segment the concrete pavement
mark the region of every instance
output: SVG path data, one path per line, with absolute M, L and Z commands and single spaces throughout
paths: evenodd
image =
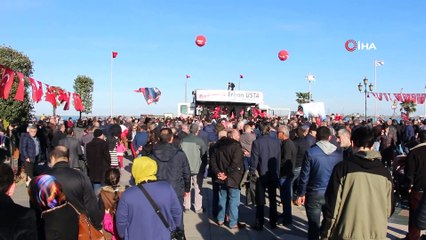
M 290 239 L 295 240 L 302 239 L 306 239 L 307 233 L 307 220 L 304 207 L 293 206 L 294 225 L 286 226 L 279 225 L 276 229 L 272 230 L 269 228 L 268 221 L 265 221 L 265 229 L 260 232 L 253 230 L 250 226 L 254 225 L 255 215 L 255 206 L 250 206 L 240 205 L 240 220 L 247 224 L 247 228 L 240 230 L 232 230 L 226 227 L 220 227 L 216 224 L 212 215 L 212 206 L 211 202 L 212 196 L 212 187 L 209 179 L 205 179 L 203 185 L 203 199 L 204 213 L 197 214 L 193 212 L 184 213 L 185 231 L 188 240 L 197 240 L 201 239 L 214 240 L 232 239 L 251 240 L 259 239 L 263 240 L 276 239 Z M 396 239 L 404 237 L 406 233 L 408 222 L 408 210 L 398 208 L 389 221 L 388 228 L 388 235 L 389 239 Z M 28 206 L 28 197 L 27 190 L 24 183 L 20 182 L 17 186 L 13 199 L 17 203 L 24 206 Z M 131 180 L 131 161 L 125 159 L 126 168 L 122 171 L 121 184 L 128 185 Z M 282 212 L 282 207 L 278 207 L 279 214 Z M 268 215 L 268 208 L 265 211 L 266 218 Z

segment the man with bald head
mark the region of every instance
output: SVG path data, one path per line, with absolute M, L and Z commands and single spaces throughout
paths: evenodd
M 81 171 L 71 168 L 69 164 L 69 152 L 67 148 L 63 146 L 57 146 L 50 152 L 50 163 L 52 168 L 47 174 L 54 176 L 62 186 L 62 189 L 65 194 L 67 201 L 74 205 L 79 211 L 87 215 L 90 219 L 95 227 L 100 230 L 102 227 L 101 223 L 103 218 L 103 213 L 98 206 L 96 197 L 91 185 L 90 179 Z
M 237 229 L 246 226 L 238 223 L 238 208 L 240 200 L 240 191 L 239 187 L 243 176 L 243 153 L 241 145 L 239 142 L 240 136 L 238 130 L 234 129 L 228 132 L 228 136 L 218 140 L 215 151 L 211 157 L 211 165 L 213 173 L 217 178 L 217 183 L 219 183 L 219 207 L 217 217 L 217 221 L 219 225 L 223 225 L 225 220 L 227 201 L 229 201 L 228 209 L 229 211 L 229 227 L 232 229 Z

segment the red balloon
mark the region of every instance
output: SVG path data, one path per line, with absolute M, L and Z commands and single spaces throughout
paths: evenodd
M 282 61 L 283 61 L 287 60 L 288 56 L 288 52 L 285 50 L 281 50 L 278 54 L 278 58 Z
M 206 37 L 202 35 L 198 35 L 196 38 L 195 42 L 197 46 L 201 47 L 205 45 L 206 43 Z

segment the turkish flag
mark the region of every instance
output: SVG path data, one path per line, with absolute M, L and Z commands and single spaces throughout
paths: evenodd
M 13 70 L 8 68 L 6 68 L 2 76 L 2 79 L 0 85 L 0 98 L 7 99 L 9 98 L 9 94 L 13 84 L 14 80 L 14 76 L 15 74 Z
M 65 92 L 64 90 L 64 96 L 63 96 L 65 103 L 63 110 L 69 110 L 70 101 L 70 97 L 71 93 L 69 92 Z
M 76 111 L 84 111 L 84 107 L 83 105 L 80 97 L 79 94 L 75 93 L 73 93 L 74 105 Z
M 186 78 L 190 78 L 191 76 L 190 75 L 186 75 Z
M 118 54 L 118 52 L 113 51 L 112 54 L 112 58 L 116 58 Z
M 55 87 L 46 85 L 46 90 L 45 101 L 50 102 L 54 108 L 55 107 L 57 106 L 56 96 Z
M 32 89 L 32 100 L 35 102 L 37 102 L 37 97 L 38 91 L 37 84 L 35 80 L 33 78 L 29 77 L 29 79 Z
M 17 73 L 19 81 L 17 90 L 14 99 L 18 101 L 24 101 L 25 88 L 24 83 L 24 75 L 22 73 L 18 72 Z
M 40 102 L 42 100 L 43 92 L 43 83 L 41 81 L 37 81 L 38 85 L 37 96 L 36 102 Z
M 63 89 L 59 88 L 58 89 L 58 100 L 61 104 L 62 103 L 66 100 L 66 93 Z

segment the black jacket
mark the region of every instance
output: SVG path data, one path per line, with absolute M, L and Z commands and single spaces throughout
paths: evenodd
M 101 229 L 101 224 L 103 217 L 103 213 L 98 206 L 96 197 L 91 185 L 89 178 L 80 171 L 75 169 L 70 168 L 67 162 L 57 162 L 53 167 L 48 174 L 54 176 L 62 186 L 63 191 L 65 194 L 67 201 L 74 205 L 79 211 L 85 213 L 91 220 L 94 225 L 97 229 Z
M 288 140 L 283 141 L 281 145 L 281 164 L 280 177 L 284 176 L 289 177 L 293 177 L 293 170 L 296 163 L 297 149 L 294 143 L 291 139 L 286 139 Z
M 154 146 L 151 156 L 157 162 L 158 168 L 157 176 L 158 180 L 165 180 L 169 182 L 172 186 L 176 192 L 179 198 L 183 197 L 183 192 L 190 192 L 191 175 L 188 160 L 184 152 L 175 147 L 171 144 L 158 144 Z
M 222 171 L 227 177 L 225 182 L 228 187 L 235 188 L 239 188 L 244 173 L 243 158 L 243 153 L 242 148 L 239 142 L 233 139 L 226 137 L 224 137 L 217 141 L 215 150 L 211 158 L 211 165 L 213 173 L 215 176 Z
M 86 145 L 86 159 L 88 166 L 88 171 L 91 182 L 104 182 L 105 175 L 106 171 L 110 168 L 111 164 L 111 159 L 109 151 L 109 147 L 107 142 L 103 140 L 98 138 L 94 138 L 93 140 Z
M 14 240 L 23 239 L 21 240 L 32 239 L 37 239 L 37 226 L 35 213 L 32 209 L 26 208 L 14 203 L 10 197 L 0 192 L 0 239 Z
M 426 143 L 422 143 L 417 145 L 411 149 L 407 157 L 405 171 L 407 179 L 408 177 L 409 182 L 412 186 L 412 191 L 426 191 Z
M 418 208 L 415 213 L 416 224 L 419 230 L 425 230 L 426 228 L 426 196 L 424 193 L 423 196 L 421 200 Z
M 66 204 L 50 210 L 43 212 L 42 216 L 44 228 L 45 238 L 47 240 L 58 240 L 56 239 L 65 240 L 73 240 L 78 239 L 78 233 L 79 227 L 78 225 L 79 217 L 73 207 L 66 203 Z
M 295 168 L 303 166 L 302 165 L 303 161 L 306 151 L 311 147 L 310 143 L 306 137 L 299 137 L 294 140 L 294 143 L 297 149 L 297 153 L 295 166 L 294 166 Z

